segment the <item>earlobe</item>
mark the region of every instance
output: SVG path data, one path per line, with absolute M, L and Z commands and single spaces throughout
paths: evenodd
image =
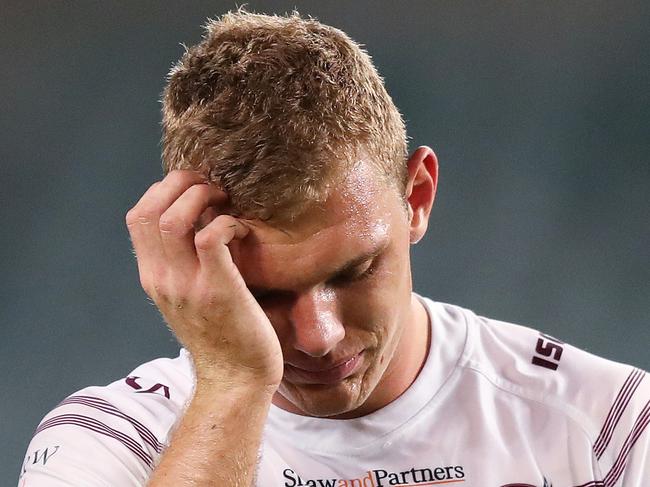
M 409 240 L 412 245 L 416 243 L 422 238 L 419 236 L 414 232 L 413 221 L 414 214 L 413 209 L 407 201 L 407 208 L 409 228 Z
M 411 219 L 411 223 L 409 235 L 409 240 L 411 245 L 417 244 L 422 238 L 426 232 L 427 227 L 427 223 L 423 224 L 413 224 L 413 219 Z

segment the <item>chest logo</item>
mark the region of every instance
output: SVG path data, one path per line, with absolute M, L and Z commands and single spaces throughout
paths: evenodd
M 383 469 L 368 470 L 363 477 L 348 479 L 344 479 L 332 477 L 328 478 L 315 478 L 309 479 L 303 478 L 290 468 L 286 468 L 283 472 L 285 482 L 283 487 L 379 487 L 400 486 L 404 487 L 429 486 L 465 482 L 465 473 L 462 465 L 425 468 L 413 468 L 401 471 L 391 471 Z

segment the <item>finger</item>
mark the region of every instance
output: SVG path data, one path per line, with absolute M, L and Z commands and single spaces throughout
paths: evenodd
M 127 215 L 127 226 L 138 252 L 137 246 L 147 250 L 146 254 L 164 255 L 161 250 L 162 246 L 159 233 L 159 220 L 161 215 L 185 190 L 191 186 L 205 181 L 201 175 L 195 171 L 177 170 L 169 173 L 161 182 L 154 183 Z
M 147 294 L 151 296 L 150 289 L 149 278 L 151 262 L 163 257 L 162 245 L 156 245 L 151 238 L 146 236 L 151 233 L 155 237 L 155 233 L 149 231 L 149 227 L 158 227 L 154 224 L 155 218 L 147 214 L 142 211 L 143 207 L 142 203 L 151 198 L 156 189 L 162 182 L 159 181 L 152 184 L 143 195 L 135 206 L 128 211 L 125 218 L 127 227 L 130 237 L 137 263 L 141 284 Z
M 198 232 L 206 226 L 219 215 L 224 213 L 228 213 L 228 211 L 223 212 L 223 208 L 218 208 L 211 206 L 206 208 L 199 218 L 195 223 L 194 228 L 195 232 Z
M 137 258 L 141 284 L 150 297 L 155 278 L 165 267 L 165 255 L 159 229 L 159 223 L 160 215 L 190 186 L 203 181 L 203 177 L 194 171 L 171 171 L 164 180 L 153 184 L 145 193 L 138 202 L 126 215 L 126 223 Z
M 203 277 L 212 280 L 216 276 L 221 276 L 227 278 L 241 278 L 233 262 L 228 245 L 234 239 L 244 239 L 251 229 L 238 219 L 228 215 L 220 215 L 194 236 L 195 246 Z
M 160 217 L 159 224 L 162 243 L 167 260 L 174 268 L 188 271 L 195 268 L 198 264 L 198 260 L 194 244 L 194 229 L 196 223 L 208 207 L 223 207 L 228 198 L 225 192 L 210 184 L 195 184 L 186 190 Z

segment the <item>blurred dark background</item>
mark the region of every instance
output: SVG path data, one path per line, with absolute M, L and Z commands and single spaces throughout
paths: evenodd
M 463 305 L 481 314 L 532 326 L 605 357 L 650 368 L 650 211 L 650 2 L 557 2 L 390 2 L 250 1 L 249 11 L 284 13 L 294 8 L 340 28 L 367 47 L 408 124 L 412 148 L 425 143 L 435 148 L 441 162 L 441 182 L 428 237 L 414 249 L 415 289 L 435 299 Z M 177 353 L 177 345 L 140 288 L 123 217 L 151 182 L 160 178 L 158 101 L 167 71 L 183 52 L 181 44 L 199 41 L 204 21 L 237 6 L 229 1 L 152 2 L 3 2 L 0 9 L 0 126 L 2 255 L 1 312 L 0 479 L 16 479 L 30 435 L 42 416 L 66 395 L 86 385 L 111 383 L 145 360 Z

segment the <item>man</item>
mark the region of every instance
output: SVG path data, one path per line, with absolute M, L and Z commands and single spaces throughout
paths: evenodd
M 20 480 L 23 486 L 104 485 L 129 486 L 299 486 L 374 487 L 457 483 L 469 486 L 643 486 L 650 480 L 650 382 L 643 371 L 597 358 L 531 329 L 479 317 L 465 309 L 428 300 L 412 293 L 408 248 L 425 234 L 437 186 L 438 163 L 432 150 L 423 146 L 407 157 L 404 124 L 367 55 L 341 31 L 298 17 L 268 17 L 239 11 L 209 23 L 203 41 L 189 49 L 170 74 L 163 101 L 164 179 L 151 187 L 127 215 L 142 285 L 184 347 L 179 358 L 150 361 L 108 387 L 91 387 L 70 396 L 42 420 L 29 447 Z

